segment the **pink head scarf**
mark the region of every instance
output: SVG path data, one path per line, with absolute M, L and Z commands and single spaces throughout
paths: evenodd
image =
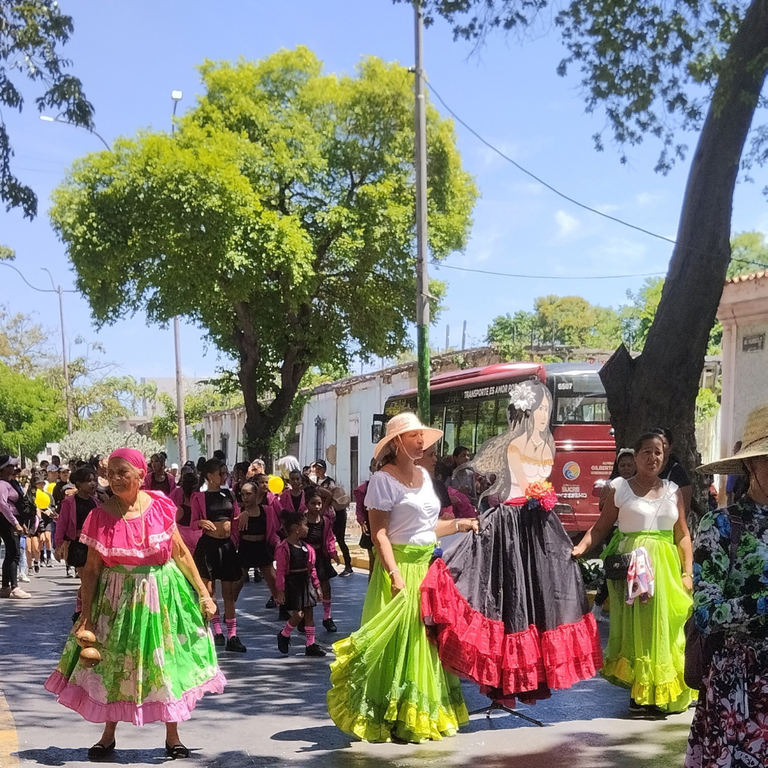
M 126 448 L 121 448 L 114 451 L 110 454 L 109 459 L 118 458 L 123 459 L 138 469 L 147 472 L 147 465 L 146 460 L 142 452 L 136 449 Z

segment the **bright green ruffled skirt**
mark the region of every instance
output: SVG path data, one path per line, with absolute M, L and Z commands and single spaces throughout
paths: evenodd
M 364 604 L 361 628 L 349 637 L 334 644 L 336 660 L 331 667 L 331 689 L 326 697 L 331 718 L 342 731 L 365 741 L 384 742 L 395 738 L 412 742 L 441 739 L 455 734 L 459 726 L 469 721 L 459 679 L 444 670 L 434 647 L 428 640 L 420 612 L 420 586 L 428 570 L 433 546 L 393 545 L 394 556 L 407 587 L 392 600 L 389 575 L 383 571 L 380 560 L 376 561 Z
M 650 556 L 655 575 L 655 595 L 645 603 L 635 600 L 632 606 L 626 604 L 626 582 L 615 580 L 608 580 L 610 603 L 610 630 L 601 675 L 611 683 L 631 689 L 631 696 L 639 705 L 653 705 L 666 712 L 681 712 L 686 710 L 695 694 L 683 681 L 685 644 L 684 625 L 692 610 L 692 598 L 681 582 L 681 564 L 672 531 L 643 531 L 629 534 L 616 533 L 603 555 L 628 552 L 638 547 L 645 547 Z
M 149 722 L 178 722 L 189 719 L 198 700 L 206 693 L 221 693 L 226 681 L 219 669 L 211 631 L 204 623 L 196 595 L 173 560 L 163 565 L 104 567 L 101 571 L 92 604 L 92 615 L 96 644 L 103 660 L 93 668 L 84 667 L 79 660 L 80 648 L 73 633 L 69 634 L 57 668 L 45 683 L 46 689 L 56 694 L 60 703 L 92 722 L 129 722 L 139 726 Z

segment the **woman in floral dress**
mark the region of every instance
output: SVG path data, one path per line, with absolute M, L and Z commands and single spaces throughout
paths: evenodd
M 694 551 L 694 620 L 699 631 L 710 639 L 709 644 L 716 649 L 704 678 L 689 738 L 685 768 L 756 768 L 768 765 L 768 404 L 763 404 L 748 416 L 740 451 L 733 456 L 700 468 L 705 473 L 749 475 L 749 490 L 738 502 L 727 509 L 707 513 L 701 521 Z M 733 561 L 731 561 L 731 524 L 741 525 L 733 532 L 738 543 Z
M 190 718 L 192 709 L 205 693 L 222 691 L 226 681 L 219 670 L 211 634 L 204 623 L 217 611 L 214 605 L 176 528 L 176 505 L 160 492 L 139 490 L 146 473 L 146 461 L 139 451 L 121 448 L 110 455 L 107 475 L 114 495 L 103 505 L 90 512 L 79 539 L 88 546 L 87 561 L 82 574 L 82 615 L 67 639 L 58 667 L 44 685 L 58 696 L 59 702 L 92 722 L 106 723 L 100 741 L 88 750 L 90 760 L 107 760 L 115 750 L 115 731 L 118 721 L 138 725 L 159 721 L 166 723 L 166 754 L 174 758 L 189 757 L 189 751 L 179 740 L 177 723 Z M 82 665 L 76 634 L 84 629 L 94 632 L 101 661 L 95 668 Z

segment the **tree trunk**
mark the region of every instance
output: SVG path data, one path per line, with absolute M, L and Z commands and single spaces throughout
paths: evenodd
M 733 196 L 742 154 L 766 74 L 761 55 L 768 46 L 768 1 L 753 0 L 727 52 L 692 162 L 682 208 L 678 234 L 661 300 L 641 356 L 633 360 L 623 345 L 601 370 L 618 448 L 628 445 L 651 426 L 668 426 L 674 434 L 675 452 L 690 471 L 699 463 L 695 440 L 695 403 L 711 328 L 714 324 L 730 258 L 730 231 Z

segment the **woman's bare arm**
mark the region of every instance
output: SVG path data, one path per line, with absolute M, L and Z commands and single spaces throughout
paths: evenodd
M 572 553 L 574 557 L 580 557 L 597 543 L 603 540 L 607 535 L 611 528 L 616 522 L 618 518 L 618 509 L 615 503 L 615 489 L 611 488 L 606 498 L 603 510 L 598 520 L 587 532 L 579 543 L 573 548 Z

